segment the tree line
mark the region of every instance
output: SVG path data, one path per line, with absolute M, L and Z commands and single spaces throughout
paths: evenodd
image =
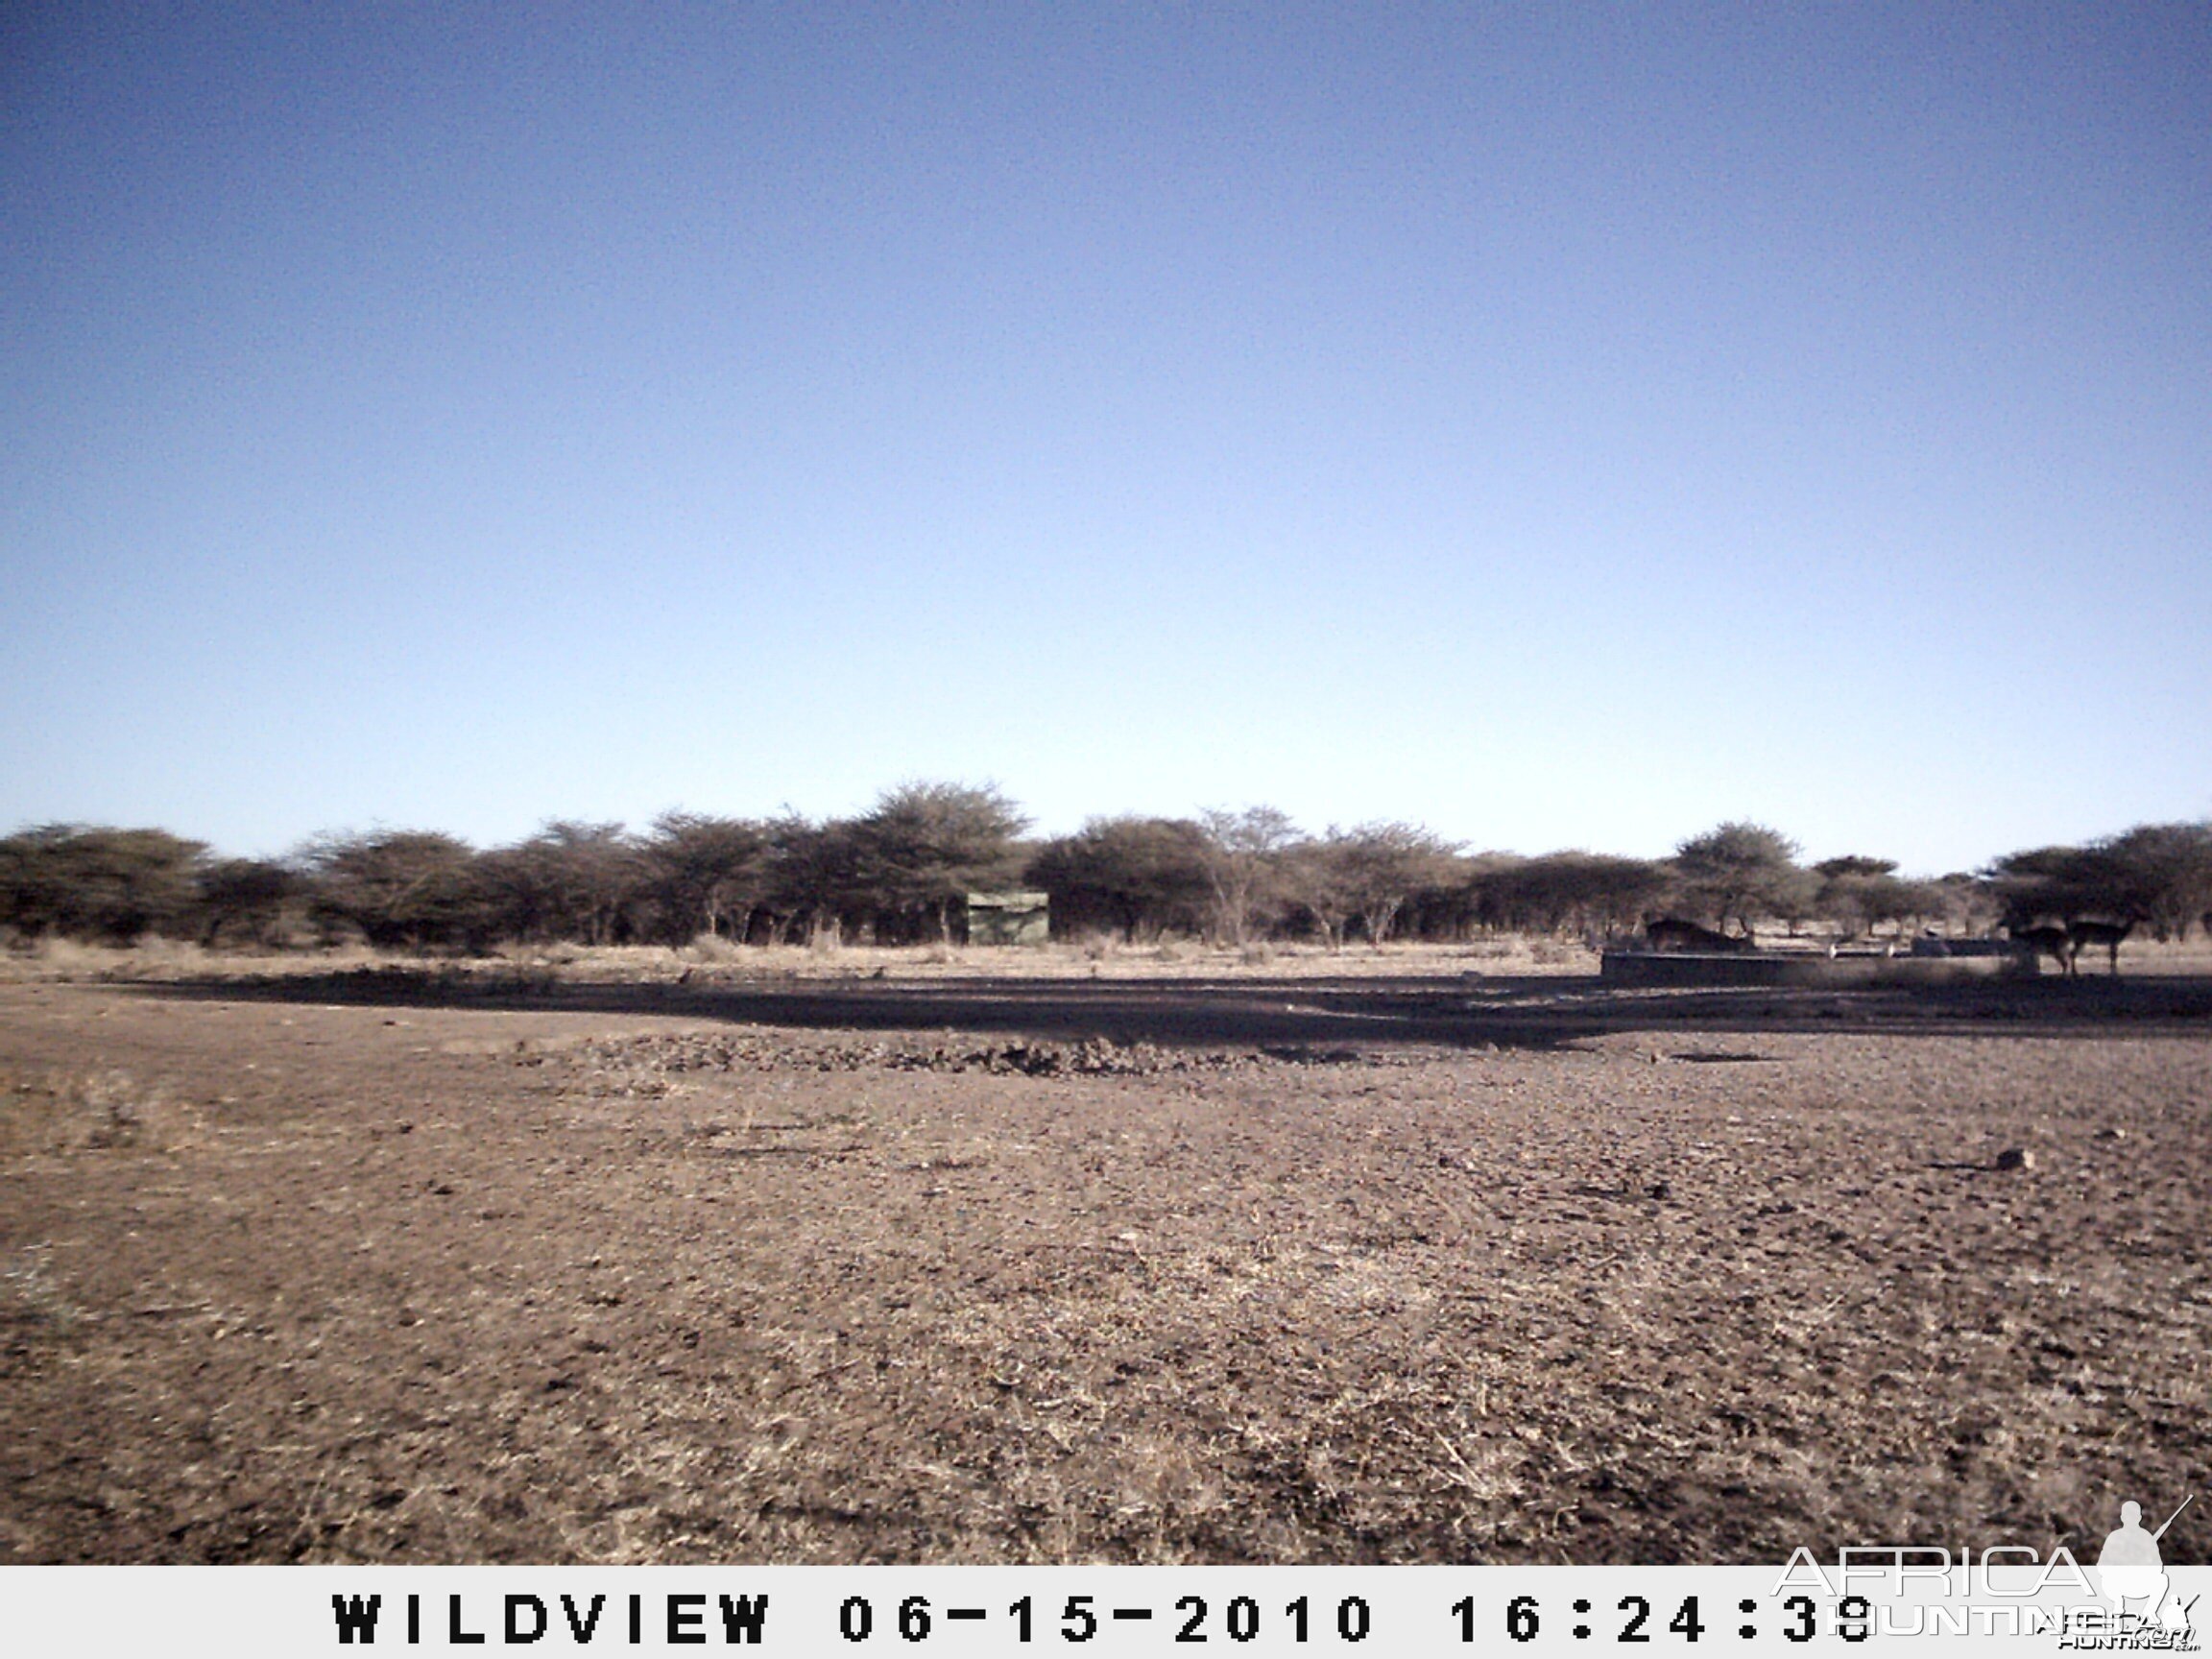
M 1027 839 L 1028 819 L 994 786 L 915 781 L 885 791 L 865 814 L 816 821 L 789 812 L 762 820 L 669 811 L 640 834 L 615 823 L 551 822 L 526 840 L 483 851 L 439 830 L 391 830 L 322 835 L 282 859 L 228 858 L 163 830 L 49 824 L 0 840 L 0 935 L 17 945 L 49 937 L 125 946 L 149 937 L 195 940 L 206 947 L 266 949 L 358 943 L 405 951 L 483 950 L 509 944 L 911 943 L 960 941 L 970 894 L 1029 887 L 1047 894 L 1055 937 L 1196 938 L 1235 947 L 1301 939 L 1330 946 L 1511 933 L 1620 937 L 1667 913 L 1726 928 L 1819 924 L 1847 939 L 1884 930 L 1974 932 L 2094 917 L 2140 922 L 2163 939 L 2212 926 L 2212 822 L 2144 826 L 2094 844 L 2016 852 L 1977 872 L 1912 880 L 1890 859 L 1852 855 L 1802 866 L 1795 842 L 1764 825 L 1732 822 L 1683 842 L 1664 860 L 1569 851 L 1534 856 L 1475 852 L 1407 823 L 1376 823 L 1309 834 L 1272 806 L 1205 811 L 1192 818 L 1095 817 L 1070 836 Z

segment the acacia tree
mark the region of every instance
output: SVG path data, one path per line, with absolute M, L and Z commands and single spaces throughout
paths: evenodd
M 976 786 L 940 782 L 909 782 L 884 792 L 874 808 L 852 826 L 857 884 L 879 912 L 909 926 L 933 920 L 939 940 L 950 943 L 951 911 L 972 891 L 1001 887 L 1017 878 L 1023 860 L 1017 840 L 1028 819 L 992 784 Z
M 527 841 L 482 855 L 475 870 L 497 932 L 506 938 L 570 941 L 595 946 L 616 942 L 625 932 L 626 912 L 639 895 L 645 871 L 639 850 L 619 822 L 595 824 L 555 820 Z
M 2123 834 L 2085 846 L 2052 846 L 2016 853 L 1995 861 L 1983 876 L 2014 930 L 2038 922 L 2111 917 L 2149 922 L 2161 937 L 2183 937 L 2190 921 L 2212 902 L 2212 822 L 2140 826 Z
M 1299 840 L 1283 851 L 1279 867 L 1283 891 L 1317 924 L 1329 950 L 1341 950 L 1344 928 L 1356 911 L 1340 832 L 1333 827 L 1323 837 Z
M 427 947 L 485 943 L 493 929 L 476 868 L 477 855 L 466 841 L 438 831 L 394 830 L 323 837 L 307 845 L 299 859 L 311 878 L 314 912 L 325 926 L 349 923 L 376 947 L 420 950 Z
M 2006 925 L 2013 933 L 2039 923 L 2064 924 L 2078 918 L 2127 909 L 2130 900 L 2129 885 L 2115 860 L 2102 847 L 2055 845 L 2021 851 L 1993 861 L 1984 874 L 1989 890 L 2001 906 Z
M 653 838 L 643 848 L 647 882 L 659 913 L 660 929 L 670 943 L 684 944 L 699 933 L 718 938 L 732 922 L 731 937 L 742 942 L 750 933 L 753 917 L 770 894 L 773 845 L 768 830 L 756 822 L 671 810 L 656 820 Z
M 1419 828 L 1399 823 L 1366 825 L 1352 831 L 1349 854 L 1349 882 L 1361 924 L 1371 945 L 1379 950 L 1387 942 L 1408 899 L 1424 889 L 1449 884 L 1457 871 L 1459 845 Z
M 1883 920 L 1900 920 L 1906 913 L 1905 884 L 1896 878 L 1897 861 L 1861 855 L 1846 855 L 1823 860 L 1812 868 L 1819 882 L 1814 897 L 1814 913 L 1838 925 L 1844 938 L 1856 938 Z
M 200 941 L 204 947 L 213 948 L 227 932 L 256 947 L 267 947 L 283 921 L 287 907 L 301 889 L 301 878 L 284 864 L 274 860 L 234 858 L 218 861 L 204 868 L 199 878 Z
M 1200 822 L 1205 833 L 1204 860 L 1216 936 L 1239 948 L 1248 943 L 1256 926 L 1278 908 L 1286 888 L 1285 854 L 1298 841 L 1297 829 L 1286 812 L 1262 805 L 1236 811 L 1216 808 L 1203 811 Z
M 834 940 L 842 934 L 842 916 L 860 901 L 855 838 L 852 822 L 833 819 L 818 825 L 788 809 L 762 826 L 767 844 L 765 868 L 766 885 L 760 907 L 770 918 L 770 937 L 792 943 Z
M 1371 945 L 1379 949 L 1385 943 L 1401 910 L 1414 891 L 1448 880 L 1458 846 L 1415 826 L 1395 822 L 1366 824 L 1345 831 L 1333 827 L 1322 837 L 1293 846 L 1283 862 L 1289 890 L 1319 923 L 1331 950 L 1339 949 L 1345 925 L 1357 917 Z
M 2102 845 L 2122 891 L 2126 911 L 2147 920 L 2158 939 L 2183 939 L 2192 921 L 2212 913 L 2212 821 L 2138 826 Z
M 1478 876 L 1490 924 L 1530 932 L 1612 933 L 1631 928 L 1668 897 L 1676 879 L 1665 867 L 1647 860 L 1570 850 L 1496 865 Z
M 1687 898 L 1723 928 L 1733 917 L 1747 934 L 1756 916 L 1781 916 L 1793 922 L 1809 912 L 1818 878 L 1796 866 L 1798 844 L 1772 829 L 1748 822 L 1730 822 L 1678 844 L 1673 861 Z
M 147 932 L 173 932 L 186 927 L 198 901 L 197 880 L 207 848 L 160 830 L 58 824 L 28 830 L 0 841 L 0 922 L 24 937 L 49 933 L 129 946 Z
M 1126 816 L 1090 819 L 1079 833 L 1049 841 L 1033 855 L 1023 878 L 1049 893 L 1055 929 L 1083 925 L 1086 919 L 1104 917 L 1131 944 L 1142 933 L 1197 925 L 1208 892 L 1206 831 L 1191 821 Z
M 1932 891 L 1932 914 L 1941 917 L 1946 925 L 1967 934 L 1986 934 L 2000 922 L 2002 913 L 1984 878 L 1974 872 L 1952 872 L 1926 884 Z

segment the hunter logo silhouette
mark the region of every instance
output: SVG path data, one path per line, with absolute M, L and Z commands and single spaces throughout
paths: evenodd
M 2147 1623 L 2155 1620 L 2163 1629 L 2180 1631 L 2189 1628 L 2188 1609 L 2173 1601 L 2158 1542 L 2193 1500 L 2192 1493 L 2154 1533 L 2142 1528 L 2140 1504 L 2126 1502 L 2121 1508 L 2121 1527 L 2106 1536 L 2096 1566 L 2104 1596 L 2113 1602 L 2116 1613 L 2127 1614 L 2130 1602 L 2143 1602 L 2141 1617 Z

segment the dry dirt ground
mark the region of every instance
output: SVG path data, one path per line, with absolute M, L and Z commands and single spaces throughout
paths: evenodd
M 2123 1497 L 2161 1513 L 2211 1485 L 2212 978 L 2172 973 L 1899 992 L 1604 992 L 1590 977 L 1322 973 L 1205 979 L 784 978 L 371 969 L 100 983 L 48 970 L 0 981 L 0 1561 L 1763 1561 L 1872 1540 L 2094 1547 Z M 2169 1559 L 2204 1560 L 2212 1532 L 2200 1502 L 2166 1542 Z

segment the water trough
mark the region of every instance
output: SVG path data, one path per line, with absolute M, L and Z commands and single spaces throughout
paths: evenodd
M 1772 951 L 1713 952 L 1608 950 L 1601 953 L 1600 977 L 1603 984 L 1624 987 L 1794 986 L 1828 987 L 1952 983 L 2007 974 L 2034 974 L 2038 966 L 2034 957 L 1998 940 L 1945 941 L 1943 954 L 1924 953 Z

